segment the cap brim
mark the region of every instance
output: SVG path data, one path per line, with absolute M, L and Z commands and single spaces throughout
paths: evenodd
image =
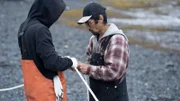
M 79 24 L 83 24 L 89 20 L 92 16 L 93 15 L 89 16 L 85 16 L 80 19 L 77 23 Z

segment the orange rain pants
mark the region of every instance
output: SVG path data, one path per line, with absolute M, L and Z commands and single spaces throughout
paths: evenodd
M 33 60 L 22 60 L 22 69 L 24 80 L 24 88 L 26 97 L 26 101 L 56 101 L 56 98 L 54 90 L 53 80 L 48 79 L 42 75 L 36 66 Z M 58 72 L 58 77 L 59 75 L 63 88 L 63 100 L 61 101 L 67 101 L 66 88 L 66 81 L 63 73 L 62 72 Z

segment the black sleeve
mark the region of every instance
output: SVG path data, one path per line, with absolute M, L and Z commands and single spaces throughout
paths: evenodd
M 71 59 L 67 58 L 63 58 L 60 56 L 58 56 L 57 52 L 56 52 L 53 44 L 52 41 L 51 33 L 50 33 L 49 29 L 45 28 L 41 28 L 36 34 L 36 53 L 39 55 L 43 62 L 45 67 L 46 68 L 53 71 L 63 71 L 67 69 L 73 65 L 71 64 L 73 64 Z

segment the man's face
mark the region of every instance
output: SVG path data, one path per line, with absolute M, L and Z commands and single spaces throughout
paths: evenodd
M 90 19 L 85 23 L 89 31 L 94 35 L 95 35 L 99 34 L 100 28 L 100 27 L 99 23 L 95 23 L 95 20 L 91 19 Z

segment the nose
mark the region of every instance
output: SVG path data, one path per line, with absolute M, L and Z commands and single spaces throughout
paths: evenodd
M 86 24 L 86 26 L 89 30 L 90 29 L 89 25 Z

